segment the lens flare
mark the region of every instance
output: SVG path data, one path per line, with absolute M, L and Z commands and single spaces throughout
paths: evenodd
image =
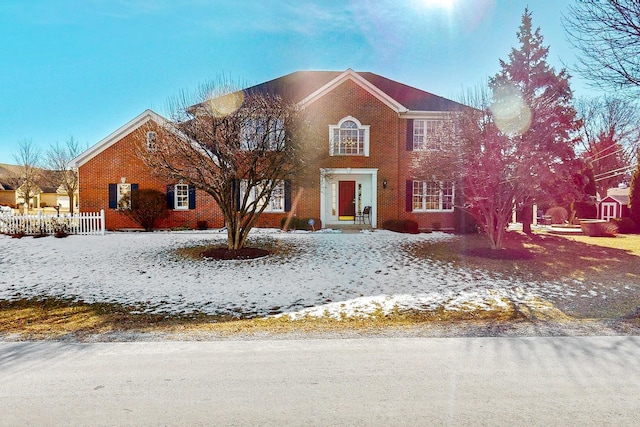
M 495 120 L 496 126 L 504 133 L 508 135 L 520 135 L 526 132 L 529 128 L 531 124 L 532 116 L 531 110 L 523 98 L 522 94 L 518 88 L 511 84 L 507 83 L 494 87 L 493 94 L 493 101 L 490 108 Z
M 244 100 L 244 96 L 242 91 L 234 91 L 220 96 L 212 97 L 206 101 L 206 104 L 209 109 L 210 113 L 216 117 L 223 117 L 232 113 L 241 107 Z

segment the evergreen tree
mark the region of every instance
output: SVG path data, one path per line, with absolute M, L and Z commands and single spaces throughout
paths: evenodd
M 630 217 L 635 223 L 640 228 L 640 160 L 634 172 L 631 180 L 630 191 L 629 205 L 630 213 L 629 212 Z
M 582 163 L 575 158 L 574 148 L 579 121 L 571 104 L 572 96 L 566 71 L 562 69 L 558 74 L 547 62 L 548 48 L 544 46 L 539 29 L 532 31 L 530 12 L 526 8 L 518 34 L 519 46 L 511 51 L 508 62 L 500 61 L 501 71 L 490 80 L 488 87 L 469 92 L 462 103 L 472 107 L 452 115 L 452 134 L 440 145 L 441 149 L 420 153 L 414 168 L 416 174 L 434 179 L 455 181 L 465 202 L 464 209 L 475 217 L 488 237 L 492 249 L 502 249 L 504 236 L 514 208 L 514 201 L 528 213 L 530 227 L 532 203 L 563 199 L 578 192 L 573 177 L 582 170 Z
M 572 199 L 577 190 L 573 184 L 572 177 L 580 167 L 580 162 L 576 161 L 574 148 L 580 123 L 572 103 L 573 97 L 569 82 L 569 76 L 565 68 L 557 72 L 547 62 L 549 47 L 544 46 L 539 27 L 533 32 L 531 12 L 525 8 L 518 34 L 519 46 L 511 50 L 508 62 L 501 60 L 499 73 L 489 81 L 494 94 L 493 104 L 491 109 L 498 127 L 510 140 L 510 145 L 521 157 L 518 161 L 515 179 L 525 182 L 528 188 L 523 194 L 523 198 L 517 201 L 523 208 L 523 212 L 531 213 L 531 205 L 536 202 L 542 202 L 552 199 Z M 526 214 L 523 218 L 524 231 L 530 232 L 531 216 Z

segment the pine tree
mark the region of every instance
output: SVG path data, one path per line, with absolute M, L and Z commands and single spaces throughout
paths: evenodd
M 499 73 L 489 81 L 494 94 L 492 110 L 497 125 L 510 139 L 511 149 L 517 153 L 513 179 L 526 183 L 528 189 L 523 192 L 523 199 L 518 200 L 525 212 L 530 212 L 533 202 L 542 202 L 552 199 L 569 199 L 576 191 L 571 178 L 579 164 L 575 159 L 574 147 L 580 123 L 572 103 L 572 94 L 567 71 L 563 69 L 557 72 L 547 62 L 549 48 L 543 44 L 543 38 L 538 28 L 533 32 L 531 12 L 526 8 L 518 32 L 519 47 L 511 50 L 508 62 L 501 60 Z M 525 231 L 530 231 L 530 219 L 525 216 L 523 222 Z
M 461 207 L 474 216 L 486 234 L 492 249 L 502 249 L 504 236 L 516 202 L 518 207 L 529 206 L 533 203 L 562 199 L 571 203 L 579 194 L 574 178 L 583 168 L 582 162 L 576 159 L 574 149 L 579 121 L 571 104 L 572 96 L 567 72 L 563 69 L 558 74 L 546 61 L 549 49 L 545 47 L 539 29 L 532 31 L 530 12 L 526 8 L 518 32 L 519 47 L 511 50 L 508 62 L 500 61 L 501 71 L 490 80 L 488 87 L 481 87 L 469 92 L 461 102 L 471 107 L 452 115 L 451 135 L 446 135 L 445 140 L 437 150 L 427 150 L 417 156 L 413 168 L 416 175 L 439 180 L 450 180 L 460 184 L 456 187 L 466 204 Z

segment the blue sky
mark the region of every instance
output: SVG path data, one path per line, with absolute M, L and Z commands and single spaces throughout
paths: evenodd
M 561 17 L 573 0 L 360 0 L 320 1 L 292 0 L 1 0 L 0 9 L 0 163 L 13 163 L 20 141 L 30 140 L 44 151 L 53 143 L 63 143 L 72 136 L 83 144 L 91 146 L 148 108 L 165 115 L 168 100 L 184 90 L 192 90 L 223 75 L 232 80 L 255 84 L 299 70 L 342 70 L 370 71 L 442 96 L 456 98 L 465 88 L 472 87 L 498 71 L 500 59 L 507 59 L 510 49 L 517 44 L 516 32 L 525 8 L 529 4 L 535 27 L 540 27 L 546 45 L 550 46 L 549 62 L 557 68 L 575 63 L 575 51 L 570 47 L 561 24 Z M 574 75 L 572 86 L 576 96 L 594 95 L 583 80 Z

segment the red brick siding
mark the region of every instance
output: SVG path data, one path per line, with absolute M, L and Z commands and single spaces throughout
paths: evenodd
M 108 188 L 109 184 L 120 183 L 122 177 L 126 178 L 126 182 L 138 184 L 140 188 L 156 189 L 165 193 L 167 184 L 175 184 L 166 182 L 152 175 L 135 153 L 135 145 L 146 140 L 146 127 L 134 131 L 88 161 L 79 168 L 79 189 L 80 211 L 85 212 L 96 212 L 104 208 L 106 229 L 139 228 L 139 226 L 116 210 L 108 208 L 109 197 Z M 180 226 L 196 227 L 197 221 L 207 221 L 209 227 L 221 227 L 225 224 L 220 211 L 212 196 L 200 191 L 196 191 L 196 210 L 171 210 L 169 217 L 158 222 L 157 228 L 168 228 Z
M 424 213 L 406 212 L 406 181 L 413 178 L 411 171 L 413 153 L 406 151 L 407 120 L 399 118 L 398 114 L 356 83 L 349 80 L 307 107 L 309 116 L 313 118 L 310 133 L 313 143 L 321 145 L 328 155 L 310 171 L 311 183 L 303 188 L 293 183 L 291 213 L 263 214 L 257 223 L 257 227 L 279 227 L 281 219 L 288 215 L 303 217 L 320 218 L 320 168 L 378 168 L 377 218 L 379 227 L 387 219 L 411 219 L 416 221 L 421 228 L 432 228 L 436 222 L 444 229 L 453 228 L 453 214 L 444 212 Z M 121 177 L 126 177 L 127 182 L 139 184 L 139 188 L 156 188 L 165 193 L 167 183 L 153 177 L 135 154 L 133 148 L 138 141 L 144 141 L 146 128 L 143 127 L 124 137 L 115 144 L 89 161 L 80 168 L 80 202 L 82 211 L 98 211 L 105 208 L 108 229 L 136 227 L 131 221 L 114 210 L 108 209 L 108 183 L 119 183 Z M 346 116 L 354 116 L 361 124 L 370 126 L 370 157 L 350 156 L 329 156 L 329 125 L 335 125 Z M 209 227 L 222 227 L 224 223 L 220 210 L 210 196 L 198 191 L 195 211 L 172 211 L 169 218 L 160 222 L 159 227 L 171 227 L 181 225 L 195 227 L 197 221 L 207 220 Z M 383 188 L 383 180 L 387 180 L 387 187 Z

